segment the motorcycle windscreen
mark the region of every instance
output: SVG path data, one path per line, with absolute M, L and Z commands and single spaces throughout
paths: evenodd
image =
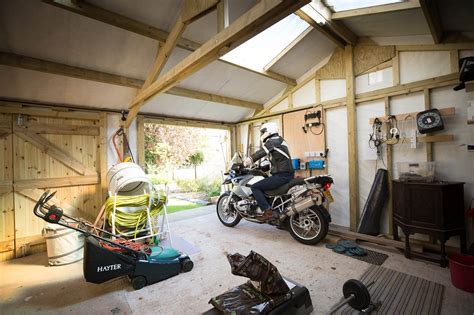
M 83 269 L 84 278 L 85 278 L 87 282 L 96 283 L 102 283 L 111 279 L 127 275 L 133 274 L 137 260 L 134 258 L 118 252 L 112 251 L 101 246 L 97 240 L 90 236 L 85 239 Z

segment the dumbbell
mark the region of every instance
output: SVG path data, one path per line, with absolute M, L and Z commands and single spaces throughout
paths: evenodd
M 357 310 L 365 312 L 369 311 L 369 313 L 375 309 L 375 305 L 368 310 L 369 306 L 374 305 L 371 302 L 371 297 L 368 288 L 376 282 L 372 282 L 365 286 L 361 281 L 354 279 L 350 279 L 345 282 L 343 286 L 343 291 L 344 299 L 333 307 L 327 314 L 332 314 L 345 305 L 348 304 L 353 308 Z

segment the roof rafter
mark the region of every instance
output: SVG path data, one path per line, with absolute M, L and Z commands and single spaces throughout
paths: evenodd
M 0 64 L 3 65 L 26 69 L 41 72 L 48 73 L 87 80 L 139 89 L 144 85 L 144 80 L 117 75 L 68 65 L 10 53 L 0 52 Z M 258 103 L 234 98 L 205 92 L 197 91 L 179 87 L 174 87 L 166 92 L 168 94 L 218 103 L 258 110 L 263 110 L 263 105 Z
M 304 31 L 289 44 L 275 57 L 266 65 L 265 64 L 264 70 L 268 71 L 269 69 L 273 66 L 282 58 L 293 48 L 307 35 L 313 30 L 313 27 L 309 26 Z
M 341 22 L 332 19 L 327 17 L 320 13 L 314 8 L 312 8 L 323 20 L 324 18 L 324 23 L 319 23 L 308 14 L 302 10 L 299 10 L 295 13 L 313 27 L 319 31 L 336 44 L 342 48 L 347 44 L 351 45 L 355 45 L 357 41 L 357 36 Z
M 164 45 L 159 44 L 158 50 L 158 54 L 150 70 L 144 83 L 139 92 L 147 88 L 150 84 L 154 82 L 161 72 L 175 47 L 178 40 L 181 36 L 188 24 L 209 12 L 211 10 L 216 7 L 219 0 L 185 0 L 181 6 L 179 14 L 172 29 L 165 42 Z
M 437 44 L 441 43 L 444 34 L 439 13 L 437 6 L 436 1 L 430 0 L 420 0 L 420 5 L 430 30 L 434 43 Z
M 214 36 L 197 50 L 183 60 L 143 91 L 139 93 L 131 103 L 129 107 L 130 111 L 125 125 L 129 126 L 140 110 L 140 103 L 151 97 L 168 90 L 183 80 L 229 51 L 272 25 L 309 2 L 309 0 L 261 0 L 252 8 L 245 13 L 225 29 Z
M 169 32 L 157 28 L 149 25 L 114 12 L 110 11 L 89 3 L 83 0 L 43 0 L 43 2 L 57 7 L 98 21 L 132 32 L 157 40 L 164 43 L 169 35 Z M 289 85 L 296 86 L 296 80 L 277 73 L 264 71 L 258 71 L 246 68 L 237 64 L 220 59 L 219 61 L 242 69 Z M 177 42 L 176 46 L 189 51 L 196 51 L 201 45 L 201 44 L 191 40 L 180 37 Z
M 332 19 L 335 20 L 353 17 L 360 16 L 376 14 L 397 11 L 420 8 L 420 3 L 416 0 L 412 0 L 410 1 L 381 5 L 363 8 L 356 9 L 337 12 L 333 13 L 331 16 Z

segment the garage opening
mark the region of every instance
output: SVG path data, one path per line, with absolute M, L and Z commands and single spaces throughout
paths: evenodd
M 221 191 L 222 175 L 229 160 L 230 144 L 229 131 L 221 129 L 189 127 L 149 122 L 144 124 L 144 145 L 145 169 L 153 184 L 168 192 L 169 196 L 169 205 L 168 209 L 169 213 L 197 208 L 215 202 Z

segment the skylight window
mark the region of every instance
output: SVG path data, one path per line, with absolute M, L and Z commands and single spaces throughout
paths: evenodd
M 237 47 L 225 55 L 221 57 L 221 59 L 258 71 L 262 71 L 265 66 L 282 51 L 294 40 L 306 30 L 310 25 L 294 14 L 292 14 Z
M 404 2 L 404 0 L 326 0 L 325 2 L 327 6 L 331 8 L 333 12 L 337 12 L 356 9 L 369 7 L 395 3 Z

